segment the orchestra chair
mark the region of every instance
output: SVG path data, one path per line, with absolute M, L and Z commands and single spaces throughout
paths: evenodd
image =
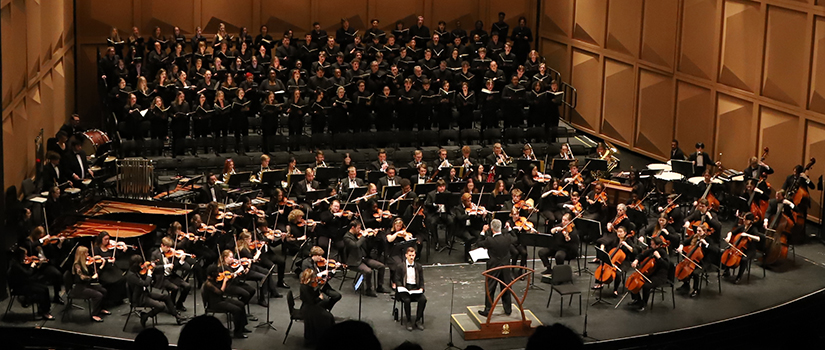
M 403 303 L 400 297 L 400 292 L 399 294 L 396 287 L 393 297 L 392 316 L 394 321 L 396 322 L 400 321 L 402 326 L 406 325 L 405 324 L 404 316 L 401 309 Z M 411 312 L 415 312 L 417 310 L 412 307 L 412 303 L 417 303 L 417 299 L 411 302 Z M 416 313 L 416 318 L 418 316 Z
M 90 320 L 93 317 L 92 312 L 92 303 L 91 298 L 81 298 L 76 296 L 72 293 L 74 281 L 73 275 L 71 270 L 67 270 L 63 275 L 64 287 L 66 291 L 66 303 L 62 313 L 62 320 L 66 319 L 67 315 L 70 315 L 70 310 L 75 307 L 82 309 L 82 307 L 74 305 L 73 302 L 74 299 L 78 299 L 85 300 L 87 303 L 89 315 Z
M 572 270 L 572 265 L 570 265 L 573 260 L 575 260 L 577 264 L 577 267 L 578 275 L 581 276 L 581 263 L 580 259 L 582 254 L 576 254 L 576 256 L 574 257 L 567 256 L 565 259 L 566 263 L 566 265 L 570 266 Z M 554 268 L 553 263 L 554 265 L 555 258 L 552 256 L 550 256 L 549 259 L 550 264 L 549 268 L 553 269 Z M 534 254 L 533 259 L 534 259 L 538 258 Z M 555 265 L 558 266 L 560 265 Z
M 295 300 L 293 292 L 290 289 L 287 293 L 286 299 L 287 303 L 290 320 L 284 339 L 282 344 L 285 344 L 289 334 L 294 321 L 303 321 L 302 316 L 300 308 L 295 308 Z
M 751 268 L 754 264 L 755 263 L 762 259 L 764 259 L 764 253 L 760 249 L 759 253 L 763 256 L 757 258 L 757 256 L 750 257 L 751 261 L 748 265 L 747 272 L 747 280 L 749 284 L 751 273 Z M 758 265 L 761 267 L 763 273 L 763 277 L 761 278 L 765 279 L 766 277 L 766 269 L 763 263 Z M 795 257 L 795 251 L 794 253 L 794 259 Z
M 129 304 L 129 310 L 127 314 L 127 318 L 124 324 L 123 331 L 125 332 L 129 321 L 132 315 L 139 316 L 140 315 L 139 308 L 144 310 L 152 308 L 147 306 L 143 306 L 139 305 L 139 300 L 133 300 L 133 291 L 132 287 L 126 282 L 126 287 Z M 157 316 L 153 316 L 152 320 L 153 328 L 157 323 Z
M 651 291 L 651 298 L 650 305 L 652 311 L 655 299 L 655 293 L 661 292 L 662 296 L 662 301 L 664 301 L 665 288 L 669 285 L 671 289 L 671 297 L 674 310 L 676 308 L 675 295 L 675 273 L 676 265 L 671 263 L 668 273 L 668 281 L 667 285 L 660 286 L 655 288 Z M 721 286 L 720 288 L 720 294 L 721 292 Z M 701 285 L 701 278 L 700 283 Z
M 463 129 L 459 131 L 461 143 L 466 145 L 475 144 L 477 145 L 481 138 L 481 134 L 479 130 L 475 129 Z
M 504 138 L 508 144 L 522 144 L 525 138 L 525 134 L 524 130 L 520 127 L 509 127 L 504 130 Z
M 710 274 L 714 272 L 716 273 L 717 277 L 718 291 L 720 295 L 722 292 L 722 278 L 721 259 L 721 255 L 718 264 L 715 262 L 709 266 L 704 266 L 700 273 L 700 277 L 698 289 L 700 293 L 702 289 L 702 282 L 704 281 L 705 287 L 709 286 Z
M 485 144 L 490 145 L 502 141 L 502 129 L 495 127 L 491 128 L 488 128 L 482 131 L 482 137 L 485 142 Z
M 578 294 L 579 302 L 579 314 L 582 315 L 581 290 L 574 285 L 572 267 L 569 265 L 558 265 L 552 268 L 552 282 L 551 289 L 546 306 L 548 308 L 554 292 L 560 294 L 560 318 L 563 314 L 563 300 L 565 295 L 570 295 L 569 304 L 568 306 L 572 305 L 573 295 Z
M 226 326 L 227 330 L 231 330 L 232 328 L 232 314 L 229 312 L 221 312 L 213 310 L 210 307 L 206 301 L 207 300 L 204 296 L 203 290 L 202 292 L 201 298 L 204 302 L 204 315 L 213 316 L 218 313 L 222 313 L 226 315 Z M 247 303 L 247 309 L 249 305 Z
M 7 307 L 2 319 L 7 321 L 7 316 L 12 308 L 14 303 L 15 299 L 20 296 L 25 297 L 26 295 L 25 293 L 19 292 L 13 289 L 9 288 L 9 296 L 10 296 Z M 36 311 L 36 303 L 32 302 L 30 304 L 33 320 L 37 320 Z

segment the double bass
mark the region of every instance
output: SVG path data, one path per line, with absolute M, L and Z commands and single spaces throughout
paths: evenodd
M 763 219 L 766 212 L 768 208 L 768 201 L 762 200 L 759 204 L 754 201 L 756 191 L 752 191 L 749 197 L 748 204 L 749 209 L 751 213 L 753 213 L 755 217 L 755 221 L 760 221 Z M 766 175 L 760 174 L 760 179 L 754 187 L 754 189 L 758 188 L 762 183 L 766 181 Z M 760 159 L 760 162 L 763 162 L 766 158 L 770 149 L 766 146 Z M 768 189 L 770 189 L 770 184 L 767 184 Z
M 810 205 L 810 194 L 807 185 L 801 185 L 800 182 L 801 174 L 797 179 L 796 179 L 791 187 L 787 196 L 794 204 L 794 206 L 798 206 L 802 205 L 805 208 Z M 803 237 L 805 233 L 804 232 L 806 217 L 800 212 L 794 210 L 793 215 L 794 226 L 791 231 L 791 237 L 798 238 Z M 816 163 L 816 158 L 810 158 L 810 160 L 801 173 L 805 173 Z
M 787 258 L 788 247 L 787 238 L 792 232 L 796 225 L 794 219 L 784 213 L 784 202 L 777 202 L 776 212 L 769 220 L 769 225 L 766 230 L 765 235 L 768 240 L 765 247 L 765 253 L 763 259 L 763 264 L 770 265 L 779 261 Z M 794 216 L 798 215 L 796 212 Z

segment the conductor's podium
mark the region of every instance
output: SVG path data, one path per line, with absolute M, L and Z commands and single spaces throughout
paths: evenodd
M 486 296 L 491 306 L 491 313 L 486 317 L 478 314 L 478 310 L 483 310 L 486 306 L 467 306 L 464 314 L 451 314 L 451 325 L 460 332 L 465 340 L 473 340 L 530 336 L 537 327 L 542 325 L 541 321 L 530 311 L 522 308 L 529 290 L 528 286 L 532 284 L 534 270 L 521 266 L 508 265 L 495 267 L 481 273 L 485 278 L 485 286 Z M 504 295 L 512 296 L 516 303 L 512 303 L 511 315 L 505 315 L 503 306 L 499 303 Z M 524 291 L 521 295 L 516 294 L 512 286 L 521 281 L 527 282 Z M 496 283 L 501 287 L 499 292 L 495 297 L 491 295 L 488 287 Z M 522 272 L 520 275 L 516 273 L 512 280 L 506 282 L 501 279 L 508 275 L 513 270 Z
M 478 311 L 484 309 L 484 305 L 472 306 L 467 306 L 464 313 L 451 315 L 451 323 L 454 328 L 462 334 L 464 340 L 473 340 L 530 336 L 537 327 L 542 325 L 541 321 L 529 310 L 524 310 L 525 320 L 522 320 L 520 308 L 514 303 L 512 306 L 512 312 L 509 316 L 505 314 L 502 306 L 498 305 L 494 310 L 493 314 L 489 323 L 486 323 L 487 318 L 478 314 Z

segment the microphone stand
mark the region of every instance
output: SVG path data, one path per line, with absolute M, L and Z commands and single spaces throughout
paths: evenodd
M 266 321 L 258 324 L 255 328 L 269 328 L 273 330 L 277 331 L 276 327 L 273 325 L 273 321 L 270 318 L 270 302 L 268 302 L 266 309 Z M 261 282 L 262 288 L 266 288 L 265 285 L 271 277 L 273 270 L 278 264 L 273 264 L 265 277 Z
M 452 320 L 452 314 L 453 310 L 454 300 L 455 280 L 454 282 L 452 278 L 449 278 L 451 282 L 451 293 L 450 312 L 449 316 L 450 318 L 450 322 L 448 322 L 449 332 L 449 341 L 446 348 L 443 350 L 449 350 L 451 349 L 460 350 L 462 349 L 454 345 L 453 340 L 453 328 L 451 320 Z M 404 316 L 402 313 L 401 317 L 403 318 Z

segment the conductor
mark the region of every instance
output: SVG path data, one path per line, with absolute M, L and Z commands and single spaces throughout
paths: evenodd
M 500 220 L 494 218 L 489 225 L 485 225 L 482 231 L 478 246 L 488 249 L 489 259 L 485 265 L 488 270 L 494 268 L 507 265 L 510 260 L 510 246 L 515 243 L 517 239 L 509 229 L 507 233 L 502 233 L 502 225 Z M 488 288 L 488 297 L 485 298 L 485 309 L 477 312 L 483 316 L 488 316 L 497 287 L 500 283 L 491 282 Z M 510 283 L 512 279 L 512 274 L 510 269 L 501 269 L 490 274 L 502 281 L 501 288 L 504 289 L 505 285 Z M 511 293 L 507 292 L 501 298 L 506 316 L 512 313 Z M 486 235 L 491 232 L 490 236 Z

